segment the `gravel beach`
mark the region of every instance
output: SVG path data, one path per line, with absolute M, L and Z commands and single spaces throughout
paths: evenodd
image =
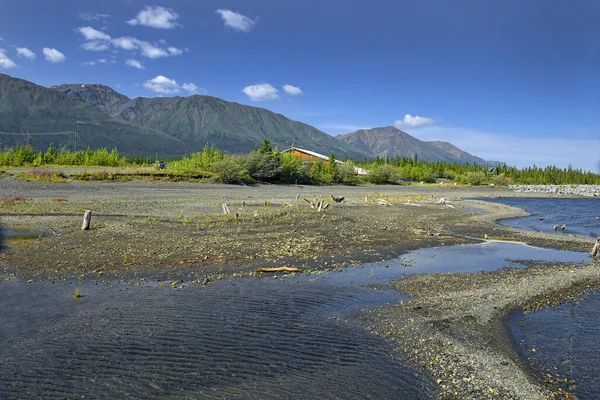
M 270 185 L 238 186 L 137 181 L 120 183 L 79 182 L 53 183 L 19 181 L 8 176 L 0 179 L 0 213 L 2 226 L 10 231 L 9 250 L 0 254 L 0 276 L 14 275 L 23 279 L 65 279 L 98 274 L 130 276 L 174 274 L 191 270 L 207 279 L 217 273 L 231 276 L 256 274 L 256 267 L 293 266 L 305 271 L 326 270 L 393 258 L 409 250 L 444 245 L 473 243 L 482 239 L 516 241 L 538 246 L 588 252 L 593 244 L 593 239 L 522 231 L 497 224 L 498 219 L 527 215 L 523 210 L 478 200 L 497 197 L 551 197 L 560 195 L 544 193 L 516 193 L 505 188 L 433 186 L 362 186 L 354 187 L 274 186 Z M 419 366 L 428 370 L 440 385 L 439 398 L 516 398 L 529 399 L 562 398 L 571 396 L 548 383 L 516 353 L 503 320 L 514 310 L 535 309 L 557 303 L 574 295 L 597 287 L 600 283 L 600 266 L 596 261 L 583 265 L 533 265 L 529 267 L 476 274 L 439 274 L 411 276 L 392 283 L 397 290 L 410 295 L 412 299 L 374 310 L 365 310 L 356 320 L 365 328 L 392 341 L 397 349 Z M 80 230 L 83 211 L 93 209 L 91 231 Z M 317 197 L 331 204 L 319 213 L 305 199 L 314 202 Z M 331 196 L 345 196 L 344 204 L 332 202 Z M 223 216 L 222 203 L 227 203 L 231 213 Z M 377 199 L 387 200 L 392 206 L 378 205 Z

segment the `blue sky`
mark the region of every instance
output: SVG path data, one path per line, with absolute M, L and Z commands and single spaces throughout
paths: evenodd
M 0 0 L 0 72 L 48 86 L 63 83 L 103 83 L 130 97 L 141 96 L 207 94 L 236 102 L 263 107 L 312 125 L 332 135 L 379 126 L 395 125 L 421 140 L 446 140 L 477 156 L 518 166 L 555 164 L 600 171 L 600 2 L 596 0 L 560 1 L 553 0 L 361 1 L 219 0 L 172 0 L 163 2 L 114 0 L 12 1 Z

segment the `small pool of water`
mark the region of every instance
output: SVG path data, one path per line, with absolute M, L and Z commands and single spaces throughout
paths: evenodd
M 512 333 L 521 349 L 522 353 L 534 360 L 536 365 L 543 368 L 545 372 L 562 381 L 561 387 L 582 399 L 600 399 L 600 350 L 598 343 L 600 336 L 600 291 L 596 291 L 559 306 L 526 314 L 520 313 L 515 314 L 510 320 Z

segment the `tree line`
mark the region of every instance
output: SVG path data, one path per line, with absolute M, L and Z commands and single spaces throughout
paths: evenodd
M 549 166 L 543 168 L 535 166 L 520 169 L 503 164 L 491 167 L 483 165 L 440 162 L 430 162 L 408 157 L 389 159 L 376 158 L 372 160 L 335 162 L 335 155 L 331 154 L 328 161 L 308 161 L 288 152 L 281 152 L 265 140 L 262 146 L 245 155 L 232 155 L 210 146 L 205 146 L 202 151 L 169 162 L 167 169 L 169 173 L 185 176 L 205 177 L 222 183 L 252 183 L 261 182 L 307 184 L 341 184 L 352 185 L 364 183 L 383 184 L 402 184 L 406 182 L 453 182 L 470 185 L 492 184 L 499 186 L 514 184 L 600 184 L 600 175 L 580 169 Z M 46 151 L 35 151 L 29 146 L 17 146 L 0 151 L 0 166 L 31 166 L 38 167 L 47 165 L 76 166 L 135 167 L 153 165 L 155 157 L 128 157 L 120 155 L 117 149 L 106 149 L 71 151 L 65 148 L 57 149 L 51 144 Z M 355 166 L 369 171 L 366 176 L 356 176 Z

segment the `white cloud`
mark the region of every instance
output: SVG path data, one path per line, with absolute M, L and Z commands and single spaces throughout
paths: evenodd
M 290 95 L 295 96 L 303 94 L 302 90 L 298 87 L 293 86 L 288 84 L 286 84 L 282 86 L 282 87 L 285 92 Z
M 406 114 L 403 120 L 396 120 L 393 125 L 398 128 L 401 129 L 405 127 L 415 127 L 425 125 L 429 125 L 435 123 L 435 120 L 431 118 L 417 116 L 413 116 L 409 114 Z
M 95 40 L 110 40 L 111 38 L 109 35 L 104 32 L 99 31 L 89 26 L 85 26 L 83 27 L 79 27 L 78 30 L 84 37 L 85 39 L 90 41 Z
M 132 37 L 120 37 L 112 39 L 112 44 L 116 47 L 125 50 L 133 51 L 134 50 L 140 50 L 142 56 L 153 59 L 165 57 L 181 55 L 183 51 L 175 47 L 169 47 L 166 49 L 155 44 Z
M 136 17 L 126 22 L 131 25 L 141 25 L 163 29 L 172 29 L 179 25 L 176 21 L 180 16 L 172 10 L 158 6 L 146 6 L 143 10 L 138 13 Z
M 253 20 L 248 17 L 241 14 L 237 12 L 234 12 L 228 9 L 219 9 L 214 12 L 220 15 L 224 22 L 226 27 L 230 28 L 237 31 L 248 32 L 252 30 L 256 23 L 256 20 Z
M 522 167 L 536 165 L 542 167 L 553 165 L 564 168 L 571 164 L 575 167 L 600 173 L 600 140 L 581 139 L 570 137 L 566 138 L 550 137 L 530 137 L 524 134 L 520 135 L 516 133 L 502 134 L 485 132 L 468 129 L 434 126 L 411 129 L 409 133 L 422 140 L 440 140 L 449 142 L 461 149 L 486 160 L 506 162 L 510 166 Z
M 144 82 L 143 86 L 148 89 L 156 93 L 163 94 L 178 94 L 183 90 L 191 94 L 195 94 L 199 93 L 203 94 L 207 93 L 206 89 L 200 88 L 192 83 L 185 83 L 180 86 L 174 79 L 170 79 L 162 75 L 159 75 L 154 78 L 145 82 Z
M 25 47 L 17 47 L 16 49 L 18 57 L 23 57 L 28 59 L 33 60 L 36 58 L 36 54 L 32 51 L 29 49 Z
M 191 94 L 207 94 L 208 92 L 207 90 L 203 88 L 199 88 L 199 87 L 192 83 L 185 83 L 181 86 L 183 90 L 184 90 Z
M 177 56 L 177 55 L 181 55 L 183 52 L 182 50 L 172 46 L 171 46 L 167 48 L 167 49 L 170 55 Z
M 172 56 L 177 56 L 182 54 L 184 51 L 173 46 L 161 47 L 166 45 L 166 41 L 161 40 L 156 44 L 128 36 L 113 38 L 105 32 L 102 32 L 88 26 L 78 28 L 78 30 L 84 37 L 87 41 L 80 46 L 87 51 L 105 51 L 110 49 L 111 45 L 119 49 L 130 51 L 140 51 L 142 56 L 153 59 Z
M 81 46 L 84 50 L 93 51 L 105 51 L 109 49 L 110 47 L 106 42 L 98 41 L 89 41 L 91 42 L 86 42 L 81 44 Z
M 87 62 L 83 62 L 82 65 L 88 66 L 92 66 L 96 65 L 96 61 L 85 61 Z
M 137 40 L 136 44 L 141 50 L 141 55 L 153 59 L 165 57 L 167 57 L 171 54 L 168 51 L 149 42 Z
M 253 101 L 260 101 L 267 100 L 278 99 L 278 90 L 269 84 L 265 82 L 264 84 L 252 85 L 245 87 L 242 91 Z
M 114 46 L 121 49 L 126 50 L 134 50 L 138 48 L 139 47 L 135 44 L 138 40 L 132 37 L 117 37 L 119 38 L 115 38 L 111 41 Z
M 6 41 L 1 37 L 0 37 L 0 41 Z
M 43 53 L 46 60 L 52 63 L 58 63 L 63 62 L 66 60 L 66 56 L 61 52 L 53 48 L 49 48 L 45 47 L 43 49 Z
M 17 66 L 11 59 L 6 56 L 5 51 L 4 49 L 0 48 L 0 68 L 6 69 L 10 69 L 15 67 Z
M 110 17 L 110 14 L 94 13 L 81 13 L 77 16 L 81 19 L 88 21 L 95 21 L 102 20 L 106 19 Z
M 159 75 L 154 78 L 145 82 L 144 82 L 143 86 L 148 89 L 156 93 L 165 94 L 175 94 L 180 92 L 181 88 L 174 79 L 170 79 L 162 75 Z
M 139 69 L 145 69 L 145 67 L 137 60 L 133 59 L 130 59 L 126 60 L 126 65 Z

